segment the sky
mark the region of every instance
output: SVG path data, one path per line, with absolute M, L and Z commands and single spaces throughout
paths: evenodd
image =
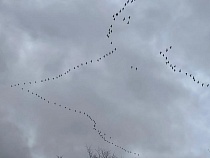
M 94 149 L 101 148 L 109 151 L 119 157 L 130 158 L 138 157 L 147 158 L 210 158 L 210 122 L 210 96 L 210 70 L 210 52 L 210 23 L 209 19 L 210 9 L 210 0 L 161 0 L 157 1 L 151 0 L 136 0 L 125 5 L 128 0 L 44 0 L 0 0 L 0 136 L 0 158 L 53 158 L 60 154 L 65 158 L 71 157 L 78 158 L 88 157 L 86 146 L 90 146 Z

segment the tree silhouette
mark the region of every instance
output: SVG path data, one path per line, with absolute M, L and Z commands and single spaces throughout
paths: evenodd
M 86 147 L 88 154 L 89 158 L 119 158 L 113 153 L 112 155 L 110 151 L 103 149 L 99 148 L 94 150 L 90 147 L 92 146 L 86 146 Z

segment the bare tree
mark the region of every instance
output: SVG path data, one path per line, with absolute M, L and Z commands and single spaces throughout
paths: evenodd
M 110 151 L 103 149 L 99 148 L 95 150 L 95 153 L 94 150 L 90 147 L 92 146 L 86 146 L 86 147 L 88 154 L 89 158 L 119 158 L 113 153 L 112 155 Z

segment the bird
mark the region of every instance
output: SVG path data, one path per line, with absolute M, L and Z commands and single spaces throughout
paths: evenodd
M 181 69 L 178 71 L 181 72 Z
M 92 59 L 91 62 L 92 64 Z
M 186 75 L 188 74 L 186 73 L 185 73 Z
M 126 23 L 129 24 L 129 21 Z
M 87 66 L 87 61 L 86 64 Z
M 160 50 L 160 56 L 162 52 Z
M 112 45 L 112 42 L 111 43 Z
M 207 84 L 207 87 L 209 87 L 209 84 Z
M 166 52 L 168 52 L 168 49 L 166 47 Z
M 199 81 L 196 82 L 199 83 Z
M 133 67 L 134 66 L 131 66 L 131 70 Z
M 124 16 L 123 21 L 125 21 L 125 17 Z
M 116 13 L 116 16 L 118 16 L 118 13 Z
M 204 85 L 204 83 L 202 83 L 202 88 Z
M 130 19 L 130 15 L 128 18 Z
M 136 66 L 136 70 L 137 72 L 137 68 Z

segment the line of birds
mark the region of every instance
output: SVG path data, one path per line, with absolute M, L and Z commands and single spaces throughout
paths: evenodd
M 24 85 L 31 84 L 29 85 L 33 84 L 42 83 L 49 81 L 51 81 L 61 78 L 69 73 L 70 73 L 70 72 L 72 69 L 75 70 L 80 68 L 81 67 L 86 65 L 87 67 L 88 63 L 93 63 L 95 61 L 99 62 L 100 61 L 103 59 L 104 59 L 110 55 L 112 55 L 116 50 L 117 52 L 117 48 L 113 48 L 115 49 L 111 51 L 110 52 L 105 54 L 101 57 L 95 60 L 86 61 L 85 63 L 82 63 L 76 66 L 75 66 L 71 69 L 69 68 L 68 70 L 61 74 L 56 76 L 57 77 L 51 77 L 50 79 L 50 77 L 43 79 L 35 81 L 25 82 L 21 84 L 22 83 L 19 83 L 11 85 L 11 87 L 14 87 Z
M 185 73 L 184 74 L 186 75 L 184 76 L 189 76 L 195 83 L 200 84 L 201 84 L 202 87 L 207 86 L 205 87 L 209 87 L 210 84 L 208 83 L 204 83 L 199 80 L 196 80 L 195 76 L 192 74 L 188 72 L 184 72 L 181 68 L 179 70 L 176 65 L 171 64 L 170 59 L 169 61 L 168 56 L 166 56 L 166 54 L 164 54 L 161 50 L 160 52 L 160 56 L 161 54 L 164 59 L 165 57 L 166 63 L 165 61 L 166 65 L 168 65 L 173 72 Z M 166 48 L 166 53 L 171 49 L 172 49 L 172 46 L 170 46 L 168 50 L 168 48 Z
M 39 94 L 32 91 L 28 89 L 27 91 L 28 93 L 37 97 L 43 101 L 44 101 L 49 104 L 56 105 L 60 107 L 63 107 L 65 109 L 78 114 L 81 115 L 85 116 L 90 121 L 93 123 L 93 127 L 92 129 L 98 133 L 98 134 L 103 140 L 104 141 L 128 153 L 132 153 L 139 156 L 139 154 L 128 150 L 121 146 L 111 141 L 112 139 L 112 137 L 107 135 L 107 134 L 102 132 L 101 130 L 97 128 L 97 124 L 95 120 L 95 119 L 92 118 L 87 112 L 80 110 L 71 108 L 57 103 L 49 100 L 50 99 L 47 99 Z M 22 86 L 22 91 L 26 90 L 23 87 Z
M 140 156 L 140 154 L 126 149 L 123 147 L 118 145 L 111 141 L 112 139 L 112 137 L 106 135 L 108 134 L 104 133 L 96 127 L 96 122 L 90 115 L 85 112 L 83 112 L 80 110 L 68 108 L 65 106 L 60 105 L 62 104 L 57 104 L 56 102 L 52 102 L 44 97 L 34 92 L 31 92 L 28 88 L 27 92 L 32 94 L 36 96 L 42 100 L 48 102 L 46 103 L 51 104 L 58 105 L 59 107 L 63 107 L 68 110 L 79 114 L 83 114 L 85 116 L 93 122 L 93 130 L 96 131 L 103 140 L 108 143 L 126 152 L 126 153 L 133 154 L 136 156 Z M 71 69 L 68 69 L 67 71 L 55 77 L 49 77 L 45 79 L 39 80 L 41 81 L 37 81 L 31 82 L 33 81 L 22 83 L 21 85 L 20 83 L 11 85 L 11 87 L 22 86 L 29 84 L 43 83 L 47 81 L 52 81 L 61 78 L 69 73 L 70 73 Z M 123 8 L 120 9 L 119 13 L 114 14 L 113 16 L 114 20 L 113 18 L 114 21 L 116 17 L 118 17 L 120 13 L 124 10 L 125 10 L 125 7 L 128 6 L 129 2 L 132 3 L 136 0 L 127 0 Z M 114 51 L 117 51 L 117 49 L 115 46 L 114 50 L 110 51 L 109 53 L 105 54 L 101 57 L 95 60 L 98 62 L 104 58 L 114 53 Z M 83 66 L 86 65 L 88 65 L 88 63 L 93 63 L 93 59 L 88 62 L 82 63 L 78 65 L 73 67 L 73 70 L 78 69 Z M 107 36 L 110 40 L 110 37 L 113 32 L 113 25 L 110 25 L 110 27 Z M 129 21 L 131 17 L 132 16 L 128 16 L 128 19 L 127 24 L 131 23 Z M 113 43 L 114 42 L 110 41 L 110 44 L 113 45 Z M 126 20 L 125 16 L 122 21 L 124 21 Z M 58 156 L 57 156 L 59 158 L 63 158 Z M 22 89 L 23 90 L 24 90 L 23 86 Z M 137 71 L 137 66 L 136 69 Z

